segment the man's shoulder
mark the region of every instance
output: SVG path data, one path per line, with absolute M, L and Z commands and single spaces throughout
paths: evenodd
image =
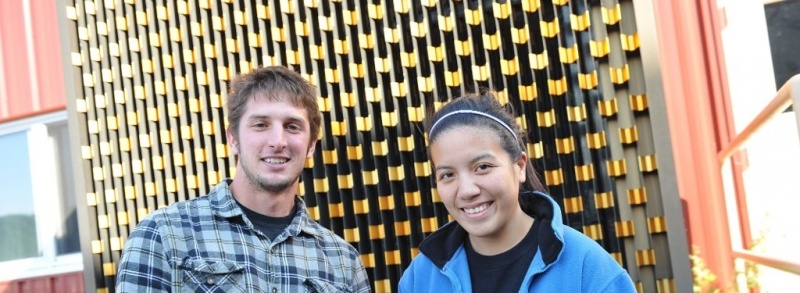
M 147 215 L 142 221 L 157 221 L 155 222 L 171 219 L 195 216 L 200 216 L 204 214 L 211 215 L 210 201 L 208 196 L 201 196 L 192 199 L 176 202 L 166 206 L 161 207 Z

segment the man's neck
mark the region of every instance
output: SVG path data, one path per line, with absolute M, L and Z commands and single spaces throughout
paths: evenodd
M 297 187 L 297 182 L 283 191 L 275 193 L 242 184 L 244 180 L 240 182 L 233 180 L 229 187 L 233 197 L 241 204 L 247 208 L 260 214 L 272 217 L 283 217 L 287 216 L 293 211 Z

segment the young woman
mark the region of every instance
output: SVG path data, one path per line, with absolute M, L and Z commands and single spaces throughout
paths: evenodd
M 428 120 L 429 152 L 439 195 L 454 220 L 426 238 L 420 245 L 420 253 L 404 273 L 399 284 L 399 292 L 635 292 L 631 279 L 625 270 L 597 243 L 579 232 L 562 224 L 560 208 L 553 199 L 541 192 L 544 188 L 536 176 L 524 150 L 525 134 L 510 114 L 496 100 L 493 92 L 484 92 L 459 98 L 444 106 Z

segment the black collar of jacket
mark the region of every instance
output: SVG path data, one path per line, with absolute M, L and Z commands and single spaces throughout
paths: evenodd
M 557 236 L 554 231 L 552 222 L 555 209 L 552 205 L 550 200 L 546 198 L 544 194 L 538 193 L 524 192 L 521 197 L 525 197 L 525 203 L 523 210 L 537 221 L 540 221 L 540 226 L 538 236 L 537 234 L 539 248 L 538 251 L 542 256 L 543 260 L 546 266 L 555 261 L 563 247 L 563 243 Z M 450 260 L 457 250 L 463 243 L 468 234 L 464 228 L 460 226 L 457 222 L 453 221 L 445 225 L 424 239 L 420 245 L 420 252 L 427 256 L 435 265 L 441 269 Z M 556 225 L 562 225 L 560 222 Z

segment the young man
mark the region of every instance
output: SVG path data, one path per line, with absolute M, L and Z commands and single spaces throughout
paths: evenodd
M 308 292 L 370 292 L 369 280 L 358 253 L 349 243 L 310 219 L 304 203 L 296 194 L 299 178 L 306 159 L 312 157 L 320 130 L 321 116 L 316 99 L 316 89 L 295 72 L 283 67 L 268 67 L 256 69 L 233 80 L 227 100 L 228 120 L 227 138 L 232 153 L 237 156 L 236 178 L 222 181 L 206 196 L 174 204 L 149 215 L 139 223 L 126 242 L 118 268 L 116 292 Z

